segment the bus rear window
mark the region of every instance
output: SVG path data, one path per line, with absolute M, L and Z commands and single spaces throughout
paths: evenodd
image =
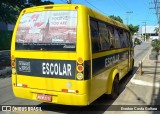
M 77 32 L 76 34 L 77 24 L 77 11 L 41 11 L 43 12 L 39 12 L 27 13 L 22 16 L 19 23 L 16 35 L 16 50 L 42 50 L 63 51 L 76 51 L 76 40 Z

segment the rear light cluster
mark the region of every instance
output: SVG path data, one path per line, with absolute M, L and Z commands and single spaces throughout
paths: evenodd
M 71 93 L 79 93 L 79 91 L 77 90 L 63 89 L 62 88 L 62 92 Z
M 16 67 L 15 69 L 16 65 L 15 58 L 13 54 L 11 57 L 11 61 L 12 73 L 15 74 L 16 74 Z
M 82 58 L 80 56 L 77 61 L 77 72 L 76 77 L 79 81 L 80 80 L 84 79 L 84 73 L 83 75 L 84 68 L 83 64 L 84 62 Z
M 27 88 L 29 86 L 26 84 L 19 84 L 18 82 L 17 86 L 20 87 Z

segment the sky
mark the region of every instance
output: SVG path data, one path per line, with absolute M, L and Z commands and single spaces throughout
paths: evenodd
M 156 26 L 158 25 L 157 21 L 157 17 L 155 13 L 156 12 L 155 9 L 150 9 L 155 7 L 154 6 L 153 0 L 71 0 L 72 2 L 72 4 L 82 4 L 95 10 L 107 16 L 113 15 L 116 16 L 120 16 L 122 19 L 124 24 L 127 24 L 127 16 L 128 18 L 128 24 L 131 24 L 135 26 L 137 25 L 142 26 L 144 26 L 146 22 L 146 26 Z M 62 4 L 66 3 L 67 0 L 49 0 L 57 4 Z M 126 13 L 129 12 L 131 13 Z M 43 1 L 45 0 L 41 0 Z

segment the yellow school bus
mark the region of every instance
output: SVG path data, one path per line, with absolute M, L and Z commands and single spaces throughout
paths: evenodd
M 109 94 L 112 98 L 116 98 L 118 94 L 119 81 L 129 72 L 133 70 L 134 60 L 133 55 L 134 51 L 131 36 L 129 30 L 126 26 L 85 6 L 77 4 L 55 4 L 53 5 L 47 5 L 28 8 L 25 9 L 21 12 L 14 29 L 12 40 L 11 50 L 12 82 L 13 92 L 16 97 L 39 101 L 42 102 L 46 102 L 58 104 L 83 106 L 88 105 L 104 94 Z

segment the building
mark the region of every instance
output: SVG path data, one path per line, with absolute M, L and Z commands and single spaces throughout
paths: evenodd
M 142 26 L 140 27 L 139 28 L 139 34 L 142 36 L 144 36 L 146 32 L 146 35 L 150 37 L 150 39 L 158 39 L 158 32 L 157 34 L 155 29 L 159 27 L 157 26 Z

